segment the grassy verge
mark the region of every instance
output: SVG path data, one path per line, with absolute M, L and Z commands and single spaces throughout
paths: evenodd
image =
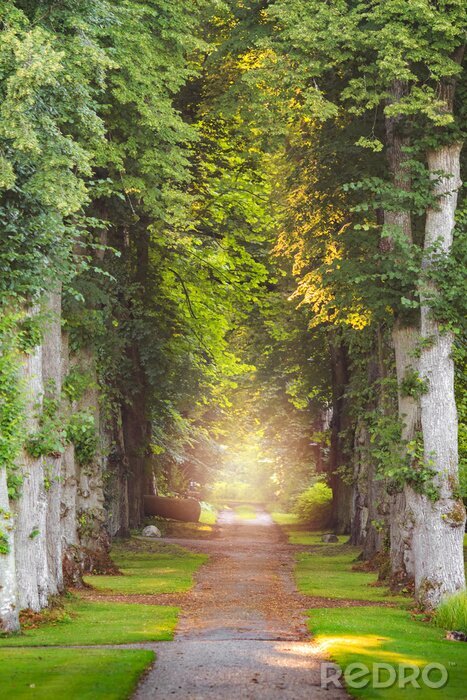
M 101 593 L 116 594 L 146 594 L 179 593 L 188 591 L 193 586 L 193 574 L 207 559 L 206 555 L 193 553 L 175 545 L 170 545 L 154 542 L 148 542 L 135 539 L 115 545 L 112 551 L 112 557 L 122 574 L 117 576 L 95 575 L 86 577 L 85 581 Z
M 119 543 L 113 551 L 113 557 L 123 573 L 118 576 L 91 576 L 86 579 L 103 592 L 123 594 L 128 602 L 112 602 L 105 600 L 85 600 L 70 595 L 56 607 L 38 614 L 30 613 L 25 616 L 26 626 L 22 634 L 0 637 L 0 696 L 40 700 L 67 697 L 83 700 L 122 700 L 131 696 L 140 676 L 155 658 L 153 652 L 144 650 L 74 648 L 68 647 L 162 641 L 172 639 L 178 616 L 178 607 L 132 603 L 131 594 L 183 593 L 191 587 L 195 570 L 205 561 L 206 556 L 191 553 L 182 548 L 134 539 Z
M 46 621 L 34 628 L 25 630 L 20 634 L 0 638 L 0 647 L 53 646 L 77 646 L 134 643 L 148 641 L 166 641 L 172 639 L 178 616 L 178 609 L 174 607 L 127 603 L 94 602 L 75 599 L 66 602 L 64 607 L 54 620 Z
M 310 545 L 306 552 L 297 553 L 296 579 L 298 587 L 304 594 L 336 600 L 336 607 L 309 609 L 309 628 L 323 652 L 345 670 L 352 663 L 366 664 L 370 672 L 361 682 L 367 684 L 359 688 L 348 687 L 348 692 L 354 697 L 387 700 L 407 700 L 415 695 L 425 700 L 435 699 L 457 700 L 465 696 L 465 664 L 467 648 L 465 644 L 444 640 L 444 631 L 410 613 L 407 609 L 410 599 L 392 595 L 384 588 L 376 585 L 376 573 L 354 569 L 359 549 L 342 543 L 328 544 L 320 542 L 320 533 L 308 533 L 298 527 L 296 518 L 287 514 L 273 514 L 275 521 L 283 527 L 292 543 Z M 448 673 L 447 684 L 441 688 L 430 688 L 419 678 L 420 689 L 409 684 L 400 688 L 398 681 L 385 688 L 375 687 L 372 674 L 378 672 L 376 677 L 383 681 L 388 678 L 388 671 L 378 669 L 375 664 L 390 664 L 397 673 L 399 664 L 411 665 L 421 670 L 429 664 L 435 663 L 443 665 Z M 368 601 L 368 606 L 348 607 L 338 604 L 345 599 Z M 385 607 L 371 605 L 376 602 L 392 604 Z M 429 677 L 435 681 L 438 677 L 435 671 Z
M 276 511 L 272 511 L 271 516 L 276 524 L 280 525 L 283 530 L 287 535 L 290 543 L 298 545 L 319 545 L 330 546 L 329 543 L 322 543 L 321 538 L 325 531 L 310 531 L 306 525 L 301 523 L 297 515 L 292 513 L 285 513 Z M 339 543 L 341 544 L 348 540 L 348 536 L 338 536 Z
M 90 649 L 77 651 L 72 649 L 1 649 L 0 680 L 1 696 L 5 698 L 44 700 L 52 698 L 79 698 L 79 700 L 123 700 L 131 696 L 141 675 L 154 659 L 154 652 L 144 650 L 124 650 Z
M 307 595 L 326 598 L 361 600 L 407 604 L 408 599 L 404 597 L 391 595 L 387 588 L 378 585 L 377 573 L 358 570 L 353 570 L 360 549 L 343 544 L 321 545 L 311 552 L 300 552 L 297 556 L 296 578 L 298 587 L 301 592 Z
M 447 668 L 448 678 L 445 686 L 437 689 L 428 687 L 419 678 L 420 690 L 410 686 L 401 689 L 397 683 L 389 688 L 375 688 L 371 680 L 365 688 L 348 688 L 351 695 L 360 698 L 392 700 L 406 700 L 415 696 L 427 700 L 458 700 L 465 697 L 466 678 L 465 673 L 466 651 L 465 644 L 445 640 L 443 631 L 429 624 L 413 619 L 407 611 L 392 608 L 358 607 L 309 610 L 309 626 L 321 648 L 345 670 L 351 663 L 365 663 L 373 674 L 374 664 L 381 663 L 390 664 L 397 672 L 399 664 L 409 664 L 421 668 L 435 662 Z M 380 680 L 387 678 L 389 673 L 381 671 Z M 436 680 L 437 676 L 434 672 L 430 677 Z

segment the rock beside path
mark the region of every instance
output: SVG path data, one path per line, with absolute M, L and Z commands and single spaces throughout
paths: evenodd
M 162 537 L 162 533 L 161 532 L 156 526 L 152 525 L 148 526 L 146 526 L 142 531 L 142 533 L 141 533 L 143 537 L 158 538 Z

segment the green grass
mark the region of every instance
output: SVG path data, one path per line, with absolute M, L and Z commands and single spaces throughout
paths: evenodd
M 63 616 L 57 620 L 25 631 L 21 634 L 0 637 L 0 647 L 82 645 L 133 643 L 148 641 L 164 641 L 172 639 L 178 616 L 178 608 L 166 606 L 159 606 L 129 603 L 92 602 L 76 599 L 65 604 Z
M 193 553 L 177 546 L 158 543 L 148 543 L 134 540 L 116 545 L 112 550 L 112 557 L 122 574 L 117 576 L 95 575 L 85 577 L 85 581 L 91 585 L 100 592 L 111 594 L 146 594 L 179 593 L 188 591 L 193 586 L 193 574 L 207 559 L 206 555 Z
M 178 616 L 178 608 L 174 607 L 103 601 L 92 601 L 69 597 L 60 607 L 45 611 L 38 616 L 26 615 L 27 629 L 21 634 L 0 637 L 0 697 L 43 699 L 71 697 L 83 700 L 120 700 L 131 696 L 141 675 L 154 659 L 154 652 L 142 650 L 104 649 L 70 649 L 65 647 L 163 641 L 172 639 Z M 123 575 L 87 577 L 96 587 L 110 593 L 176 593 L 188 590 L 193 582 L 193 572 L 208 558 L 177 547 L 133 539 L 117 545 L 112 554 Z
M 377 576 L 376 572 L 357 571 L 351 570 L 359 553 L 359 548 L 336 544 L 319 547 L 316 552 L 300 552 L 297 556 L 296 578 L 299 591 L 307 595 L 327 598 L 378 601 L 406 602 L 408 600 L 400 596 L 392 596 L 385 587 L 376 586 Z
M 320 542 L 321 533 L 308 532 L 298 524 L 296 516 L 284 513 L 272 513 L 275 522 L 281 525 L 292 543 L 309 545 L 309 549 L 297 555 L 296 577 L 299 590 L 308 595 L 339 600 L 348 599 L 369 601 L 368 606 L 309 609 L 309 627 L 324 655 L 329 657 L 344 669 L 353 662 L 368 664 L 371 671 L 373 663 L 389 663 L 397 668 L 397 664 L 413 664 L 421 668 L 432 662 L 444 664 L 450 676 L 447 684 L 443 689 L 433 689 L 423 685 L 420 690 L 410 687 L 373 688 L 371 682 L 364 688 L 348 688 L 349 693 L 355 697 L 390 700 L 409 699 L 415 696 L 425 700 L 457 700 L 467 697 L 465 667 L 467 649 L 466 644 L 444 640 L 444 632 L 433 624 L 414 619 L 405 608 L 410 602 L 409 598 L 391 595 L 387 589 L 376 585 L 377 573 L 353 570 L 360 549 L 342 543 L 348 538 L 340 538 L 340 543 L 330 544 Z M 398 605 L 393 607 L 370 606 L 372 602 L 390 602 Z M 454 613 L 459 619 L 459 610 Z
M 299 524 L 299 520 L 297 515 L 292 513 L 287 513 L 276 511 L 271 511 L 270 514 L 275 523 L 282 526 L 286 526 L 295 525 Z
M 446 630 L 462 632 L 467 635 L 467 591 L 462 591 L 443 601 L 436 611 L 434 621 L 436 625 Z
M 328 655 L 344 669 L 348 664 L 356 662 L 368 665 L 371 670 L 374 663 L 389 663 L 397 668 L 398 664 L 413 664 L 421 667 L 433 662 L 443 664 L 448 670 L 449 678 L 446 686 L 441 689 L 431 689 L 425 686 L 418 690 L 409 686 L 404 689 L 393 687 L 385 689 L 373 688 L 371 682 L 366 688 L 356 689 L 349 688 L 349 692 L 356 697 L 376 699 L 395 700 L 418 697 L 424 700 L 459 700 L 466 697 L 466 680 L 465 667 L 467 650 L 465 644 L 443 640 L 444 632 L 429 624 L 412 619 L 407 611 L 392 608 L 370 607 L 319 609 L 309 611 L 309 626 L 324 654 Z
M 0 695 L 4 698 L 47 700 L 51 698 L 78 698 L 82 700 L 123 700 L 131 696 L 140 676 L 154 659 L 154 652 L 144 650 L 114 650 L 90 649 L 77 651 L 73 649 L 2 649 L 0 668 Z
M 306 525 L 301 522 L 297 514 L 272 511 L 270 514 L 276 524 L 280 525 L 288 537 L 290 543 L 298 545 L 319 545 L 330 546 L 337 543 L 323 543 L 320 538 L 325 531 L 310 531 Z M 340 545 L 348 540 L 348 536 L 338 536 Z
M 319 546 L 330 547 L 335 547 L 340 544 L 344 544 L 348 539 L 348 535 L 338 535 L 338 542 L 334 543 L 324 543 L 321 538 L 325 531 L 315 532 L 310 532 L 305 529 L 290 529 L 288 535 L 290 544 Z
M 408 600 L 401 596 L 392 596 L 385 587 L 377 585 L 377 572 L 354 570 L 360 550 L 347 544 L 348 536 L 339 536 L 337 543 L 324 543 L 321 539 L 324 532 L 310 531 L 300 523 L 297 515 L 293 514 L 273 511 L 271 514 L 275 522 L 279 524 L 288 537 L 291 544 L 305 545 L 309 547 L 308 551 L 298 553 L 295 573 L 298 589 L 306 595 L 325 598 L 362 600 L 372 602 L 382 602 L 387 601 L 404 603 Z
M 234 507 L 235 515 L 241 520 L 252 520 L 256 519 L 257 515 L 257 509 L 253 506 L 244 504 L 246 505 L 238 505 Z

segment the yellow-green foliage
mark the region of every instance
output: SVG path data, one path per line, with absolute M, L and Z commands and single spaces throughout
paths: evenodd
M 330 523 L 331 513 L 332 491 L 324 482 L 319 482 L 314 484 L 299 495 L 294 506 L 294 510 L 301 521 L 305 522 L 312 528 L 318 529 L 326 527 Z

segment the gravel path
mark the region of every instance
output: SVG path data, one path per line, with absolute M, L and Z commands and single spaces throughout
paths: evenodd
M 273 700 L 312 700 L 324 698 L 334 700 L 348 697 L 343 690 L 327 690 L 320 687 L 320 662 L 324 660 L 319 649 L 307 636 L 304 611 L 310 607 L 310 599 L 300 595 L 295 588 L 292 575 L 294 548 L 284 542 L 280 530 L 265 512 L 259 510 L 256 519 L 241 521 L 229 512 L 222 513 L 219 522 L 221 526 L 220 536 L 212 541 L 172 540 L 196 551 L 207 551 L 211 559 L 199 572 L 195 588 L 183 601 L 181 617 L 174 642 L 152 645 L 158 654 L 156 664 L 143 680 L 136 693 L 135 700 L 201 700 L 212 698 L 218 700 L 258 699 Z

